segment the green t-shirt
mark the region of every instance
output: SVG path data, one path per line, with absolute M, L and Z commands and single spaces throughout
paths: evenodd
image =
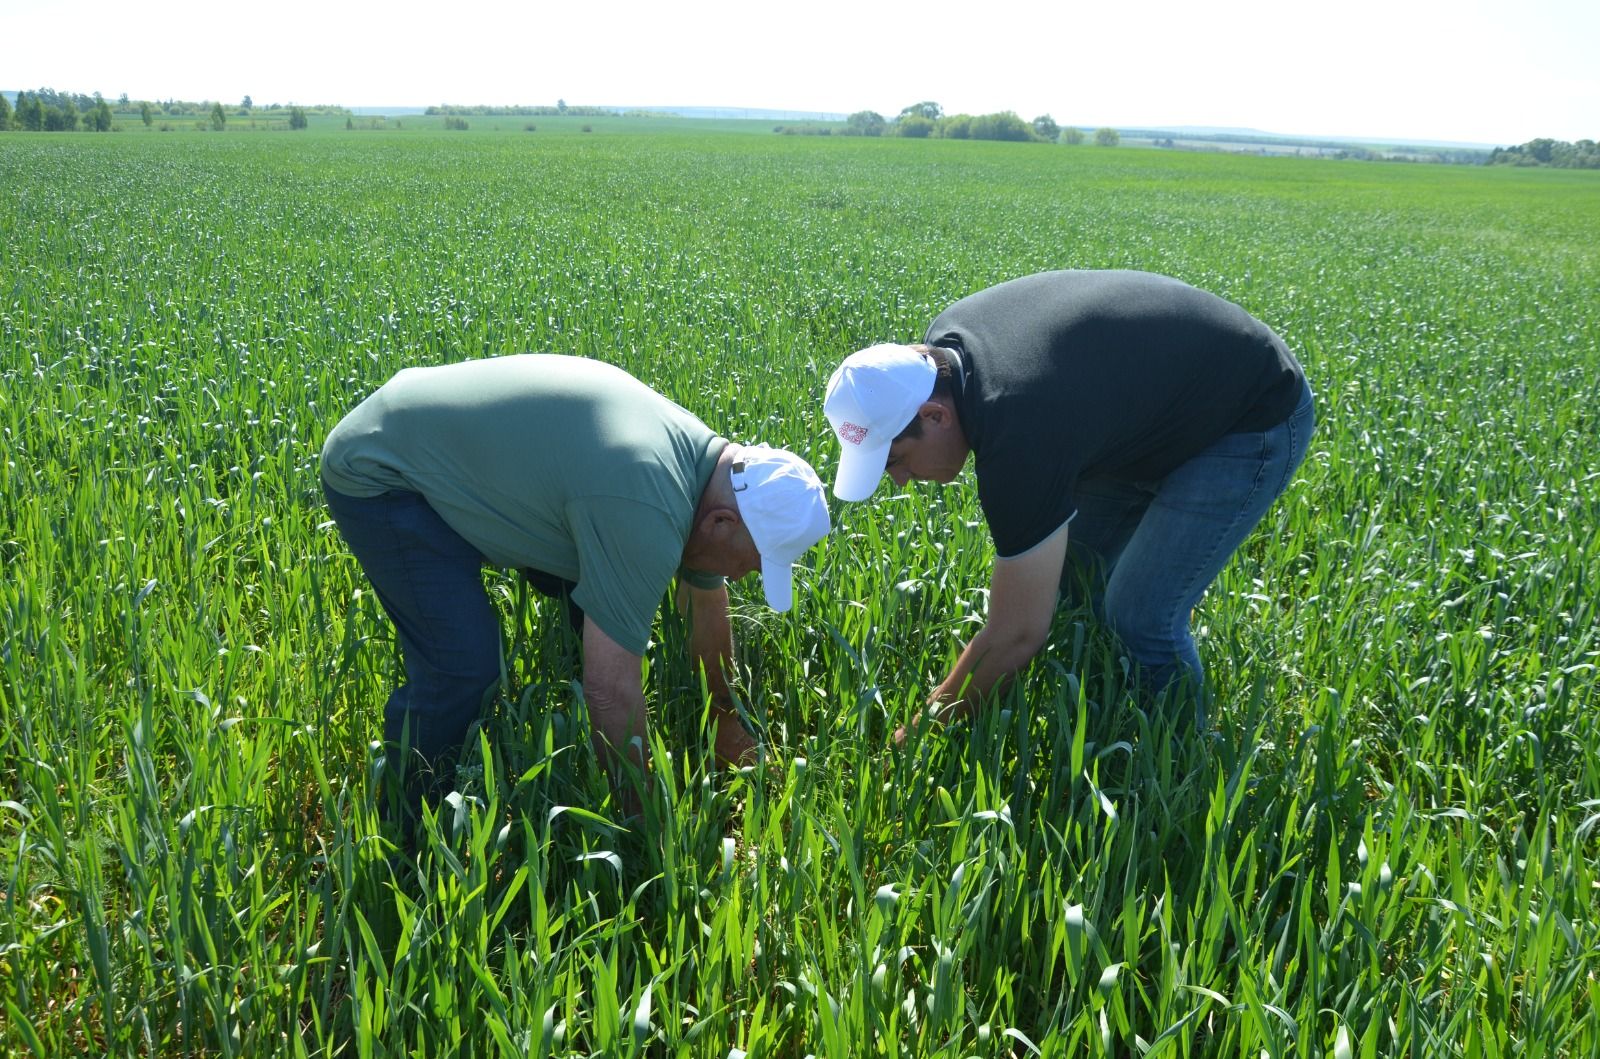
M 721 583 L 718 577 L 679 570 L 696 507 L 726 442 L 688 412 L 618 368 L 591 359 L 553 355 L 520 355 L 401 371 L 348 414 L 332 431 L 323 446 L 321 473 L 329 487 L 348 496 L 371 497 L 393 489 L 420 493 L 446 523 L 496 566 L 536 568 L 576 583 L 573 599 L 618 645 L 642 655 L 659 601 L 679 571 L 704 588 Z

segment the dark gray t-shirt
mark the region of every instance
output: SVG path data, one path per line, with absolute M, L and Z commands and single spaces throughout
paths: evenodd
M 1016 556 L 1036 546 L 1075 514 L 1078 480 L 1099 477 L 1155 482 L 1226 434 L 1269 429 L 1292 415 L 1305 382 L 1301 367 L 1279 336 L 1235 304 L 1174 279 L 1139 271 L 1069 271 L 1042 272 L 984 289 L 951 305 L 930 324 L 925 342 L 958 350 L 966 370 L 957 401 L 958 415 L 973 452 L 980 500 L 1000 557 Z
M 490 563 L 507 567 L 532 567 L 576 583 L 572 599 L 620 646 L 642 655 L 656 610 L 676 573 L 705 588 L 723 582 L 717 576 L 679 569 L 696 507 L 727 442 L 684 409 L 616 367 L 591 359 L 551 355 L 519 355 L 401 371 L 348 414 L 332 431 L 323 446 L 321 474 L 330 487 L 349 496 L 374 496 L 393 489 L 416 492 Z

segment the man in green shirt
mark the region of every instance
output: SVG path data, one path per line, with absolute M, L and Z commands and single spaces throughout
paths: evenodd
M 718 757 L 735 762 L 755 748 L 731 707 L 724 669 L 732 653 L 726 582 L 760 568 L 768 604 L 783 611 L 792 604 L 791 565 L 829 529 L 825 491 L 811 467 L 787 451 L 728 443 L 685 410 L 619 369 L 590 359 L 549 355 L 521 355 L 401 371 L 346 416 L 331 432 L 322 451 L 322 477 L 331 512 L 399 632 L 407 679 L 388 699 L 383 727 L 387 746 L 405 751 L 408 814 L 419 796 L 441 793 L 446 775 L 428 776 L 458 751 L 500 674 L 499 624 L 480 577 L 483 564 L 525 569 L 536 583 L 570 587 L 570 605 L 581 609 L 582 683 L 597 753 L 609 770 L 622 755 L 642 765 L 646 712 L 640 666 L 658 605 L 675 576 L 690 617 L 690 651 L 705 673 L 718 721 Z

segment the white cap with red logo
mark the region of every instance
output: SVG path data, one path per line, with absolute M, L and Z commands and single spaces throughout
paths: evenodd
M 792 565 L 829 532 L 830 522 L 823 484 L 808 463 L 791 452 L 764 445 L 744 445 L 730 468 L 730 480 L 738 510 L 760 555 L 763 590 L 769 606 L 779 612 L 790 610 L 793 602 Z
M 833 490 L 836 496 L 849 502 L 870 498 L 884 472 L 893 440 L 916 417 L 917 411 L 933 392 L 937 371 L 934 361 L 910 346 L 888 343 L 871 346 L 848 356 L 830 378 L 823 408 L 841 444 L 840 462 Z

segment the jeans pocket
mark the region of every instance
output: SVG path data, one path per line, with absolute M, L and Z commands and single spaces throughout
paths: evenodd
M 1269 432 L 1259 432 L 1247 431 L 1227 434 L 1218 439 L 1205 449 L 1201 455 L 1207 458 L 1214 458 L 1263 461 L 1268 458 L 1270 445 Z

